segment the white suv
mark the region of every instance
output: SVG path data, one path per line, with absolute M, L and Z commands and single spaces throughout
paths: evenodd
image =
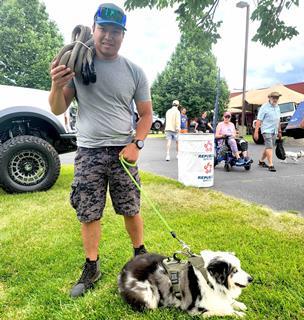
M 162 130 L 164 126 L 165 122 L 165 119 L 163 118 L 159 118 L 157 114 L 153 113 L 153 119 L 152 123 L 151 130 L 158 131 Z
M 4 190 L 11 193 L 16 192 L 28 192 L 46 190 L 53 186 L 59 176 L 60 170 L 60 162 L 58 154 L 69 152 L 76 150 L 76 134 L 73 127 L 75 113 L 73 107 L 68 109 L 64 115 L 56 116 L 50 111 L 50 107 L 48 103 L 48 91 L 18 87 L 0 85 L 0 184 Z

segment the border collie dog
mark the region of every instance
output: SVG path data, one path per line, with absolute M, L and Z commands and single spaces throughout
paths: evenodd
M 235 300 L 241 293 L 242 288 L 245 288 L 253 280 L 251 276 L 241 269 L 240 262 L 238 258 L 232 253 L 225 252 L 204 250 L 198 255 L 193 257 L 189 257 L 188 261 L 180 262 L 174 261 L 173 266 L 173 271 L 169 269 L 165 262 L 171 259 L 157 254 L 150 254 L 148 253 L 136 256 L 124 266 L 118 277 L 118 286 L 121 294 L 125 301 L 131 305 L 133 309 L 140 311 L 147 309 L 155 309 L 162 306 L 173 306 L 189 312 L 192 316 L 202 314 L 203 317 L 216 316 L 232 316 L 241 317 L 245 315 L 246 305 Z M 177 270 L 174 266 L 175 263 Z

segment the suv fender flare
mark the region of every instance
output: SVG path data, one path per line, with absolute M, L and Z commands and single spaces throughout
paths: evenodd
M 36 108 L 38 107 L 24 106 L 14 106 L 16 107 L 12 107 L 6 108 L 0 111 L 0 125 L 8 120 L 18 117 L 34 117 L 40 119 L 41 119 L 47 122 L 55 128 L 59 135 L 67 133 L 64 127 L 58 118 L 50 112 L 46 111 L 47 110 Z

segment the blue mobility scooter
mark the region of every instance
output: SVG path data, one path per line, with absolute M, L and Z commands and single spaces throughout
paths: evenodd
M 227 172 L 229 172 L 233 166 L 242 167 L 247 171 L 251 169 L 251 164 L 253 160 L 247 156 L 248 143 L 245 139 L 241 137 L 235 139 L 237 143 L 238 148 L 240 157 L 242 160 L 240 164 L 232 153 L 231 149 L 228 143 L 230 136 L 226 136 L 221 139 L 215 139 L 215 148 L 214 167 L 218 164 L 223 161 L 225 162 L 224 167 Z

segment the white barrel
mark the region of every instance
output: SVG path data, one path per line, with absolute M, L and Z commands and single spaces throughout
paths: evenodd
M 200 134 L 179 134 L 179 141 L 178 164 L 178 181 L 187 186 L 204 187 L 209 187 L 213 186 L 214 180 L 214 134 L 210 133 L 204 133 Z

